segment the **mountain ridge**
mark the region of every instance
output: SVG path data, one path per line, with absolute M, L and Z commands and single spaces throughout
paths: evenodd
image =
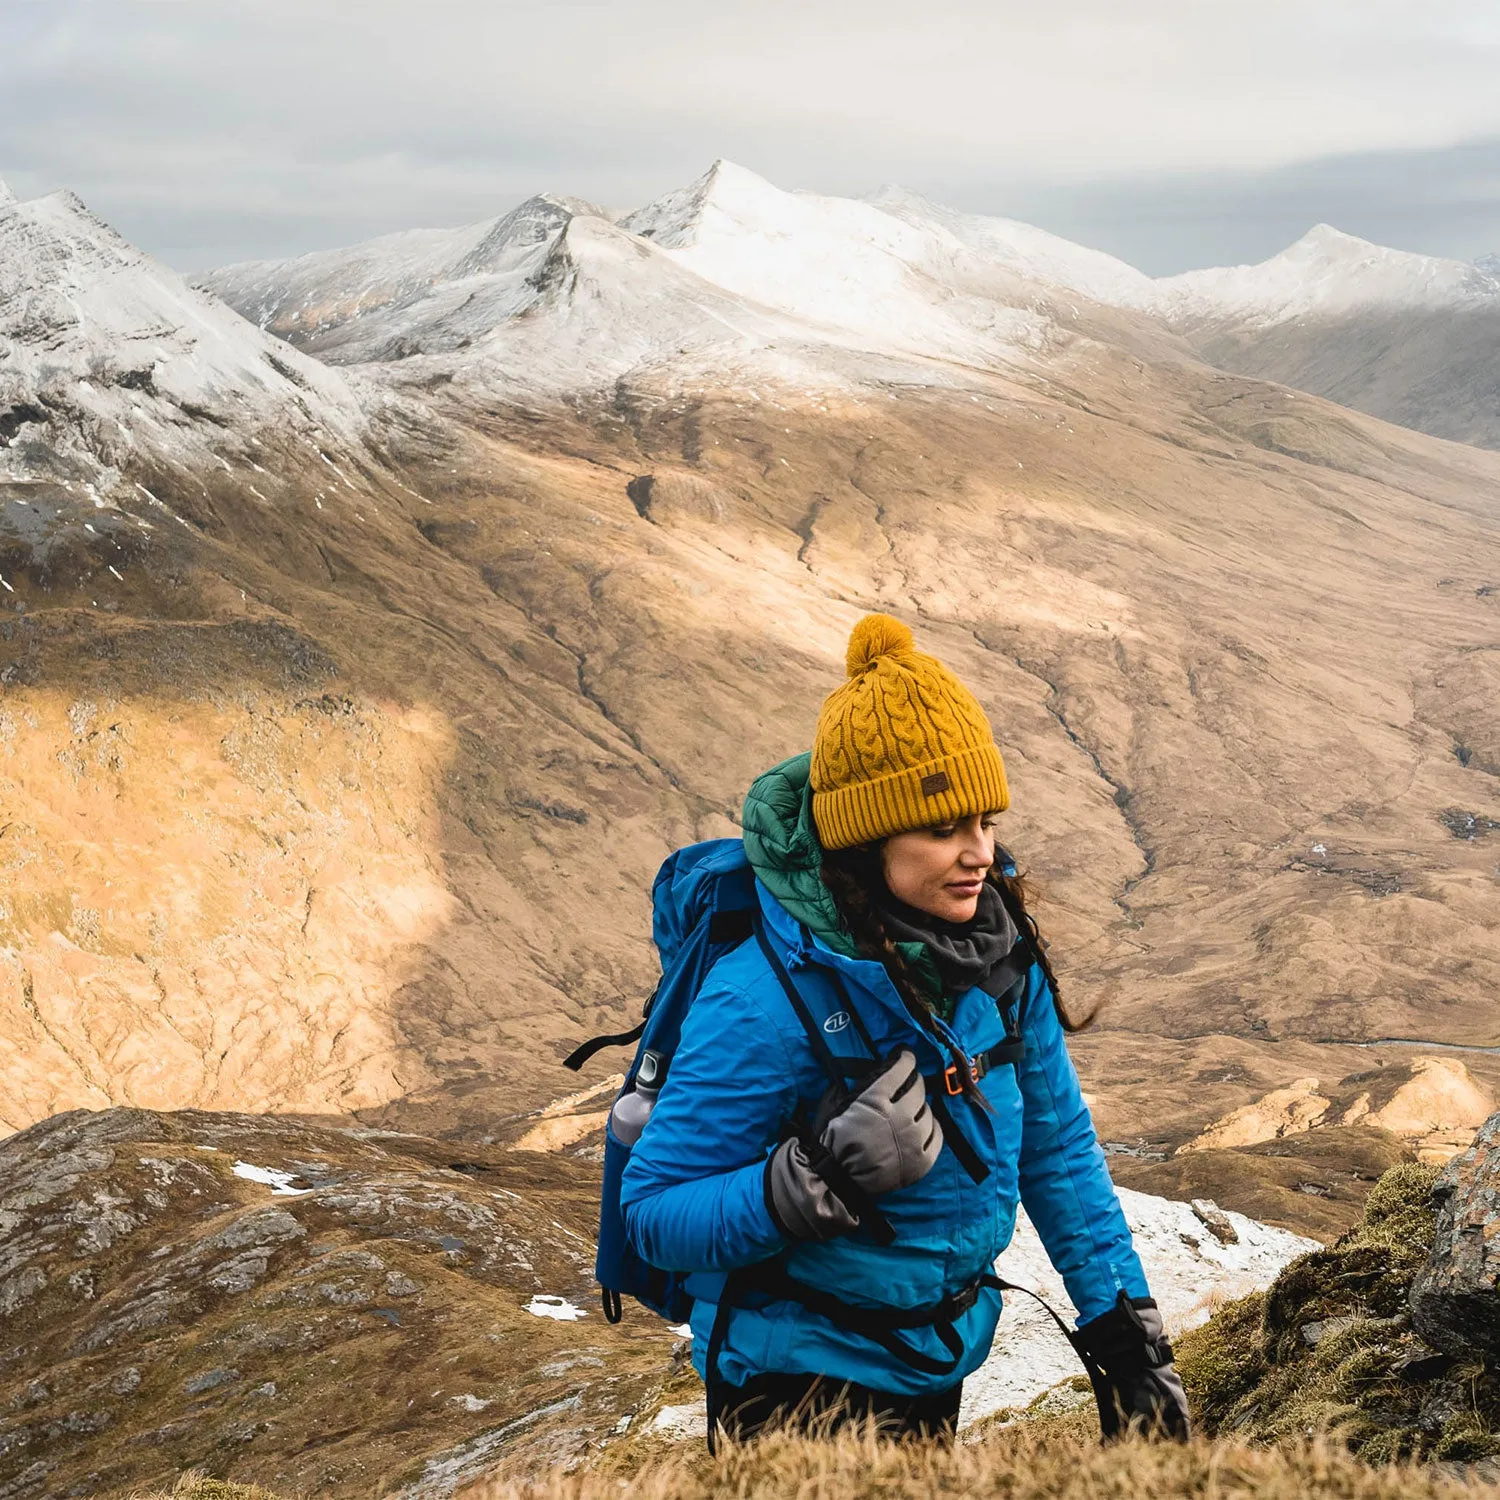
M 1481 266 L 1377 246 L 1324 224 L 1257 265 L 1196 270 L 1154 279 L 1109 256 L 1012 220 L 957 212 L 893 186 L 859 200 L 783 190 L 722 157 L 694 181 L 616 219 L 580 201 L 545 194 L 520 206 L 548 204 L 545 230 L 505 288 L 468 273 L 454 256 L 445 280 L 410 285 L 367 309 L 345 287 L 366 257 L 405 256 L 401 241 L 379 240 L 311 260 L 254 263 L 209 274 L 203 284 L 281 335 L 342 364 L 459 352 L 480 343 L 504 366 L 546 368 L 553 393 L 587 380 L 588 359 L 580 346 L 571 372 L 537 350 L 535 338 L 517 332 L 514 351 L 505 350 L 506 330 L 536 310 L 533 282 L 569 220 L 589 216 L 652 244 L 704 283 L 659 288 L 658 304 L 680 294 L 726 328 L 743 318 L 759 348 L 778 343 L 789 357 L 769 361 L 783 374 L 811 359 L 813 380 L 830 378 L 845 357 L 926 359 L 1021 373 L 1081 336 L 1158 358 L 1171 349 L 1236 373 L 1272 379 L 1435 435 L 1490 447 L 1500 445 L 1500 425 L 1486 372 L 1500 343 L 1500 282 Z M 626 319 L 643 316 L 648 299 L 617 289 L 606 294 L 622 311 L 595 335 L 619 346 Z M 683 319 L 673 314 L 659 330 L 632 323 L 636 345 L 668 348 Z M 507 221 L 504 216 L 446 234 L 477 243 Z M 289 305 L 298 295 L 313 310 L 346 304 L 328 326 Z M 712 329 L 701 321 L 688 345 L 711 358 Z M 749 353 L 744 339 L 728 338 L 724 357 L 741 366 Z M 660 277 L 664 262 L 640 261 L 638 275 Z M 602 264 L 589 273 L 600 284 L 610 276 Z

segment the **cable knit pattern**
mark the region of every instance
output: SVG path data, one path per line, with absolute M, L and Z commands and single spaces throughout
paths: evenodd
M 826 698 L 819 717 L 811 765 L 814 822 L 824 849 L 838 849 L 979 812 L 1005 810 L 1010 801 L 1002 759 L 986 716 L 975 698 L 939 660 L 916 649 L 910 628 L 888 615 L 870 614 L 857 622 L 846 655 L 847 681 Z

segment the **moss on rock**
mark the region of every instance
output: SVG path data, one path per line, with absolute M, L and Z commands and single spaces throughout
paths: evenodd
M 1371 1463 L 1419 1457 L 1469 1460 L 1500 1453 L 1500 1377 L 1479 1362 L 1463 1362 L 1429 1349 L 1412 1330 L 1407 1305 L 1410 1284 L 1431 1250 L 1435 1221 L 1430 1197 L 1436 1169 L 1404 1163 L 1387 1172 L 1369 1195 L 1361 1222 L 1331 1248 L 1313 1251 L 1289 1265 L 1267 1291 L 1231 1304 L 1178 1343 L 1178 1365 L 1202 1426 L 1211 1434 L 1232 1433 L 1270 1440 L 1330 1432 Z

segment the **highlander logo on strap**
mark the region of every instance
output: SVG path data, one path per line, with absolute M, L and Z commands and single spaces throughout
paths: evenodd
M 850 1023 L 850 1018 L 847 1012 L 841 1011 L 830 1016 L 823 1024 L 823 1028 L 826 1032 L 835 1033 L 845 1029 Z

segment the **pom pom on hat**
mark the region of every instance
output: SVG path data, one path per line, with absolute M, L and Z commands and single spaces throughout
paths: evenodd
M 916 648 L 910 627 L 886 614 L 874 613 L 860 619 L 851 633 L 846 657 L 847 679 L 825 699 L 815 734 L 810 767 L 813 819 L 823 849 L 840 849 L 978 813 L 1004 810 L 1010 803 L 1003 762 L 985 713 L 971 692 L 940 661 Z
M 897 657 L 911 654 L 915 649 L 913 634 L 907 625 L 887 614 L 872 613 L 859 620 L 851 633 L 846 654 L 846 668 L 849 679 L 858 678 L 884 657 Z

